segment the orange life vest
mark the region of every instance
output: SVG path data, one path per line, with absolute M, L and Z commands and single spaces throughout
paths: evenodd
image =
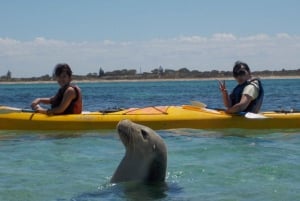
M 52 97 L 50 102 L 51 104 L 51 108 L 54 108 L 60 105 L 63 98 L 64 94 L 68 87 L 73 87 L 76 93 L 76 98 L 72 100 L 70 104 L 67 108 L 62 114 L 80 114 L 82 111 L 82 107 L 83 103 L 82 102 L 82 98 L 81 89 L 76 85 L 67 85 L 65 86 L 60 88 L 55 96 L 53 98 Z

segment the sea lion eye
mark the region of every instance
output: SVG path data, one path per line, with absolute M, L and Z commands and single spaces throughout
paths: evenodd
M 144 139 L 147 139 L 148 137 L 148 133 L 146 131 L 142 130 L 141 129 L 141 133 Z

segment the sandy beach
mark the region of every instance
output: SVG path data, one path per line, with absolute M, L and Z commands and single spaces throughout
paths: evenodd
M 214 77 L 212 78 L 184 78 L 164 79 L 158 79 L 160 78 L 154 79 L 115 79 L 110 80 L 104 79 L 96 79 L 78 80 L 74 79 L 73 82 L 76 83 L 100 83 L 119 82 L 163 82 L 182 81 L 194 81 L 201 80 L 205 81 L 214 80 L 234 80 L 234 78 L 226 77 L 222 78 L 218 77 Z M 0 81 L 0 84 L 39 84 L 44 83 L 42 84 L 52 83 L 56 83 L 55 79 L 52 81 Z M 261 77 L 259 78 L 263 80 L 274 79 L 300 79 L 300 76 L 267 76 L 265 77 Z

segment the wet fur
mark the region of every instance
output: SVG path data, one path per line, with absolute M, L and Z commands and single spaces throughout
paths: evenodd
M 115 172 L 111 180 L 112 183 L 124 182 L 129 181 L 135 181 L 151 183 L 154 182 L 162 182 L 165 180 L 167 161 L 167 149 L 165 144 L 162 138 L 158 135 L 151 129 L 142 125 L 136 124 L 128 120 L 124 120 L 119 122 L 117 128 L 120 138 L 126 149 L 126 153 Z

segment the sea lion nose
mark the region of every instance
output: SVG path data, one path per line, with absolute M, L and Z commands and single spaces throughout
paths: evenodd
M 121 119 L 117 125 L 117 128 L 121 128 L 119 127 L 125 126 L 133 122 L 131 122 L 131 121 L 127 119 L 123 119 L 122 121 Z

